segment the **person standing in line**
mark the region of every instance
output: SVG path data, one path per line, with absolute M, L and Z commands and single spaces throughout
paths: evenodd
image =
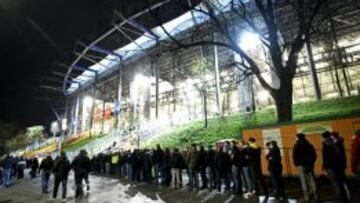
M 344 138 L 337 132 L 332 132 L 331 135 L 331 137 L 339 154 L 339 184 L 343 185 L 342 186 L 341 188 L 344 190 L 342 194 L 347 196 L 343 198 L 350 200 L 350 191 L 348 188 L 348 182 L 347 177 L 345 172 L 347 167 L 347 160 L 345 148 L 344 143 Z
M 341 166 L 342 161 L 341 158 L 341 153 L 331 138 L 331 133 L 327 131 L 326 131 L 322 134 L 323 140 L 322 156 L 323 158 L 323 170 L 327 171 L 327 176 L 333 189 L 334 190 L 337 201 L 341 203 L 347 203 L 350 201 L 349 200 L 346 193 L 345 184 L 343 180 L 342 181 Z
M 14 159 L 10 156 L 9 152 L 8 154 L 6 154 L 1 163 L 1 165 L 3 169 L 3 184 L 7 189 L 11 184 L 11 176 L 13 165 Z
M 190 150 L 186 159 L 189 172 L 189 190 L 192 191 L 195 187 L 195 191 L 199 189 L 199 180 L 198 176 L 199 170 L 199 152 L 198 152 L 196 144 L 192 144 Z
M 202 184 L 201 189 L 205 189 L 207 188 L 208 180 L 206 174 L 206 166 L 207 154 L 204 147 L 202 146 L 200 146 L 199 155 L 199 167 L 201 180 Z
M 318 201 L 316 186 L 314 175 L 314 168 L 317 157 L 315 149 L 313 145 L 308 141 L 303 133 L 296 134 L 296 142 L 293 149 L 293 161 L 295 166 L 297 167 L 302 188 L 304 195 L 304 200 L 307 201 L 311 200 Z
M 249 163 L 249 147 L 247 142 L 243 141 L 241 143 L 241 153 L 242 167 L 242 171 L 244 175 L 244 184 L 243 184 L 245 189 L 243 197 L 245 198 L 243 199 L 247 199 L 252 195 L 252 191 L 256 190 L 252 180 L 250 168 Z
M 237 143 L 236 141 L 232 141 L 231 152 L 231 160 L 232 164 L 231 168 L 232 172 L 232 178 L 234 186 L 233 194 L 241 194 L 242 192 L 242 186 L 241 173 L 242 167 L 241 156 L 239 148 L 237 147 Z
M 216 186 L 218 191 L 221 192 L 222 182 L 223 181 L 225 185 L 225 192 L 229 192 L 230 190 L 230 178 L 229 174 L 231 174 L 231 160 L 230 156 L 227 151 L 226 153 L 225 150 L 227 148 L 222 148 L 225 146 L 219 146 L 218 149 L 217 154 L 216 152 L 215 156 L 216 176 L 217 180 L 216 181 Z
M 352 137 L 352 141 L 351 156 L 351 168 L 353 173 L 358 180 L 360 180 L 360 128 L 358 131 L 357 129 Z
M 41 177 L 42 193 L 48 193 L 48 185 L 50 177 L 53 167 L 54 163 L 52 158 L 48 155 L 41 163 L 38 172 L 39 174 L 42 171 Z
M 260 194 L 260 188 L 261 188 L 265 197 L 268 197 L 268 192 L 267 187 L 265 183 L 262 171 L 261 158 L 261 148 L 256 144 L 256 140 L 254 138 L 250 138 L 249 141 L 249 163 L 251 174 L 252 179 L 254 183 L 253 183 L 255 187 L 255 191 L 252 192 L 255 193 L 258 197 Z
M 171 166 L 171 175 L 172 179 L 171 183 L 172 189 L 179 189 L 180 187 L 180 174 L 183 163 L 184 165 L 183 161 L 182 156 L 179 152 L 177 148 L 174 148 L 174 150 L 171 156 L 171 162 L 170 160 Z
M 171 166 L 170 159 L 171 161 L 171 156 L 169 148 L 165 148 L 163 159 L 163 164 L 162 168 L 164 181 L 163 184 L 169 186 L 170 186 L 171 178 Z
M 283 167 L 281 161 L 281 156 L 280 149 L 278 146 L 276 141 L 272 141 L 268 143 L 269 151 L 266 156 L 266 157 L 268 161 L 268 170 L 270 174 L 271 181 L 276 192 L 275 197 L 276 199 L 280 199 L 282 202 L 285 198 L 285 192 L 284 185 L 282 177 L 282 173 Z
M 153 161 L 154 165 L 155 177 L 156 183 L 160 184 L 165 181 L 164 180 L 162 171 L 162 167 L 163 163 L 162 164 L 163 158 L 164 153 L 159 144 L 158 144 L 156 149 L 153 153 Z
M 89 173 L 91 169 L 91 162 L 88 156 L 87 157 L 87 153 L 85 150 L 81 150 L 78 156 L 74 158 L 70 168 L 74 168 L 73 169 L 75 173 L 75 180 L 76 188 L 75 197 L 77 198 L 84 195 L 83 190 L 82 184 L 83 180 L 87 179 Z M 87 182 L 87 187 L 89 190 L 89 185 Z
M 62 202 L 66 202 L 67 185 L 68 175 L 71 168 L 70 162 L 69 161 L 66 156 L 65 152 L 61 152 L 61 154 L 59 158 L 57 158 L 54 164 L 54 168 L 53 170 L 55 179 L 54 184 L 53 195 L 53 199 L 56 199 L 58 190 L 60 183 L 62 184 Z
M 207 177 L 209 184 L 208 189 L 211 190 L 214 188 L 215 188 L 216 183 L 215 178 L 215 166 L 214 162 L 215 152 L 212 148 L 212 145 L 209 145 L 206 154 L 206 172 L 208 176 L 208 179 Z

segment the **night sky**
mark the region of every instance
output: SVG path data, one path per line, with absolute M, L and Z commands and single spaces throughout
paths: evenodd
M 77 40 L 87 43 L 91 42 L 107 30 L 111 24 L 114 6 L 114 1 L 102 0 L 0 0 L 0 67 L 1 71 L 0 78 L 0 120 L 8 122 L 14 122 L 23 127 L 36 124 L 47 124 L 55 118 L 48 103 L 38 99 L 45 97 L 56 97 L 60 96 L 51 93 L 47 93 L 38 87 L 42 83 L 41 78 L 45 76 L 53 77 L 50 72 L 58 70 L 63 71 L 65 70 L 53 65 L 56 62 L 60 62 L 68 65 L 74 58 L 73 51 Z
M 114 18 L 114 9 L 120 12 L 125 16 L 129 16 L 163 0 L 0 0 L 0 67 L 1 71 L 0 78 L 0 120 L 7 122 L 12 122 L 24 127 L 37 124 L 47 125 L 56 118 L 48 102 L 40 99 L 49 98 L 54 104 L 55 108 L 66 106 L 60 101 L 54 98 L 65 97 L 61 92 L 49 92 L 38 87 L 50 83 L 43 78 L 56 78 L 56 80 L 64 80 L 51 72 L 66 72 L 65 68 L 55 65 L 59 63 L 70 65 L 75 58 L 74 51 L 80 52 L 84 47 L 79 44 L 89 44 L 110 29 L 113 23 L 119 23 L 118 19 Z M 156 13 L 162 22 L 166 22 L 186 11 L 179 8 L 177 1 L 172 1 L 159 9 Z M 116 49 L 125 43 L 122 38 L 111 38 L 112 42 L 107 42 L 108 49 L 114 49 L 114 42 L 116 42 Z M 144 24 L 150 28 L 157 24 L 151 16 L 142 18 Z M 61 87 L 61 82 L 54 83 L 50 85 Z M 197 4 L 200 0 L 191 0 L 192 4 Z

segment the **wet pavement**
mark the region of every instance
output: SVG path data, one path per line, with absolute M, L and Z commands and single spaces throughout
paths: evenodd
M 120 179 L 116 177 L 94 176 L 90 176 L 91 186 L 90 193 L 83 198 L 79 199 L 74 199 L 74 184 L 73 175 L 70 175 L 68 186 L 68 195 L 67 202 L 72 203 L 111 203 L 115 202 L 126 203 L 193 203 L 216 203 L 223 202 L 227 203 L 238 202 L 250 203 L 261 202 L 280 202 L 270 197 L 266 200 L 262 197 L 245 200 L 239 195 L 226 194 L 215 191 L 202 190 L 195 192 L 189 192 L 186 187 L 177 190 L 173 190 L 168 187 L 159 185 L 142 183 L 134 184 L 125 179 Z M 33 179 L 27 177 L 22 180 L 16 180 L 9 189 L 1 187 L 0 192 L 0 203 L 52 203 L 61 202 L 61 200 L 51 200 L 51 194 L 41 194 L 40 189 L 40 177 Z M 295 203 L 300 202 L 301 194 L 300 184 L 295 179 L 287 182 L 286 192 L 289 199 L 283 202 Z M 328 183 L 320 181 L 318 184 L 320 189 L 321 202 L 332 202 L 332 192 Z M 358 195 L 360 192 L 360 187 L 354 185 L 355 189 L 352 193 L 354 198 L 353 202 L 360 202 Z M 49 185 L 52 189 L 52 178 Z M 61 192 L 60 187 L 58 195 L 60 198 Z

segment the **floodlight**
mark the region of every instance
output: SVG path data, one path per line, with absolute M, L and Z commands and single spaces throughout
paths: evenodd
M 259 35 L 255 33 L 246 31 L 241 34 L 241 36 L 239 46 L 245 50 L 252 50 L 256 48 L 261 45 L 261 41 Z
M 89 96 L 85 96 L 83 100 L 83 105 L 86 106 L 91 106 L 93 102 L 93 98 Z

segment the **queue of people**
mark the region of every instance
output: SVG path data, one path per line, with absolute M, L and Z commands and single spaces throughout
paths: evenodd
M 215 149 L 211 146 L 206 147 L 192 144 L 185 151 L 175 148 L 171 150 L 167 148 L 163 149 L 158 145 L 154 150 L 138 149 L 131 151 L 117 152 L 109 154 L 100 153 L 90 159 L 83 149 L 71 162 L 63 151 L 54 161 L 49 155 L 39 163 L 36 158 L 29 160 L 14 158 L 7 154 L 1 162 L 4 186 L 9 187 L 11 183 L 11 178 L 17 174 L 19 179 L 23 177 L 23 169 L 29 166 L 31 178 L 41 173 L 41 191 L 45 194 L 49 192 L 49 182 L 51 174 L 55 175 L 52 198 L 56 197 L 61 183 L 62 189 L 62 199 L 66 202 L 67 190 L 67 182 L 70 170 L 74 170 L 76 190 L 75 197 L 80 197 L 84 195 L 83 182 L 86 182 L 86 191 L 90 190 L 89 174 L 92 170 L 96 174 L 111 174 L 120 176 L 135 182 L 153 182 L 177 189 L 184 187 L 186 181 L 189 192 L 205 189 L 228 193 L 231 192 L 237 195 L 242 195 L 244 199 L 261 195 L 268 197 L 270 193 L 269 186 L 271 186 L 275 198 L 282 200 L 286 199 L 285 185 L 283 175 L 282 151 L 275 140 L 269 141 L 266 145 L 265 157 L 267 161 L 270 184 L 266 182 L 263 174 L 262 163 L 262 149 L 253 137 L 246 141 L 227 141 L 216 145 Z M 348 180 L 344 172 L 347 166 L 344 140 L 337 132 L 323 132 L 322 153 L 323 169 L 326 173 L 337 202 L 346 203 L 351 202 Z M 319 200 L 318 192 L 314 174 L 314 169 L 318 154 L 314 146 L 307 140 L 306 135 L 301 133 L 296 135 L 296 141 L 292 153 L 293 163 L 297 168 L 305 201 L 314 202 Z M 360 174 L 360 129 L 353 136 L 351 167 L 353 173 L 359 180 Z M 186 173 L 188 181 L 183 180 Z
M 283 175 L 282 151 L 279 147 L 277 142 L 273 140 L 267 143 L 265 157 L 268 163 L 269 185 L 265 179 L 262 168 L 262 149 L 253 137 L 246 141 L 227 141 L 222 144 L 217 145 L 215 150 L 212 146 L 205 147 L 193 144 L 183 151 L 176 148 L 172 150 L 167 148 L 163 149 L 158 145 L 153 151 L 148 149 L 111 153 L 113 154 L 99 154 L 92 159 L 93 170 L 97 173 L 106 173 L 121 176 L 135 182 L 148 182 L 152 180 L 156 183 L 171 186 L 174 190 L 183 187 L 183 174 L 187 174 L 188 180 L 187 187 L 189 191 L 207 189 L 211 190 L 215 189 L 222 192 L 230 192 L 243 195 L 244 199 L 261 195 L 268 197 L 270 193 L 270 184 L 275 198 L 282 200 L 286 199 L 285 185 Z M 344 139 L 336 132 L 323 132 L 323 144 L 321 156 L 324 161 L 322 167 L 327 176 L 336 197 L 337 202 L 345 203 L 350 202 L 350 192 L 345 170 L 347 166 Z M 292 151 L 293 164 L 297 167 L 305 201 L 314 202 L 320 201 L 315 179 L 314 170 L 318 155 L 314 146 L 307 140 L 306 135 L 301 133 L 296 135 L 296 142 Z M 352 169 L 355 175 L 359 178 L 360 170 L 360 130 L 354 133 L 352 148 Z

